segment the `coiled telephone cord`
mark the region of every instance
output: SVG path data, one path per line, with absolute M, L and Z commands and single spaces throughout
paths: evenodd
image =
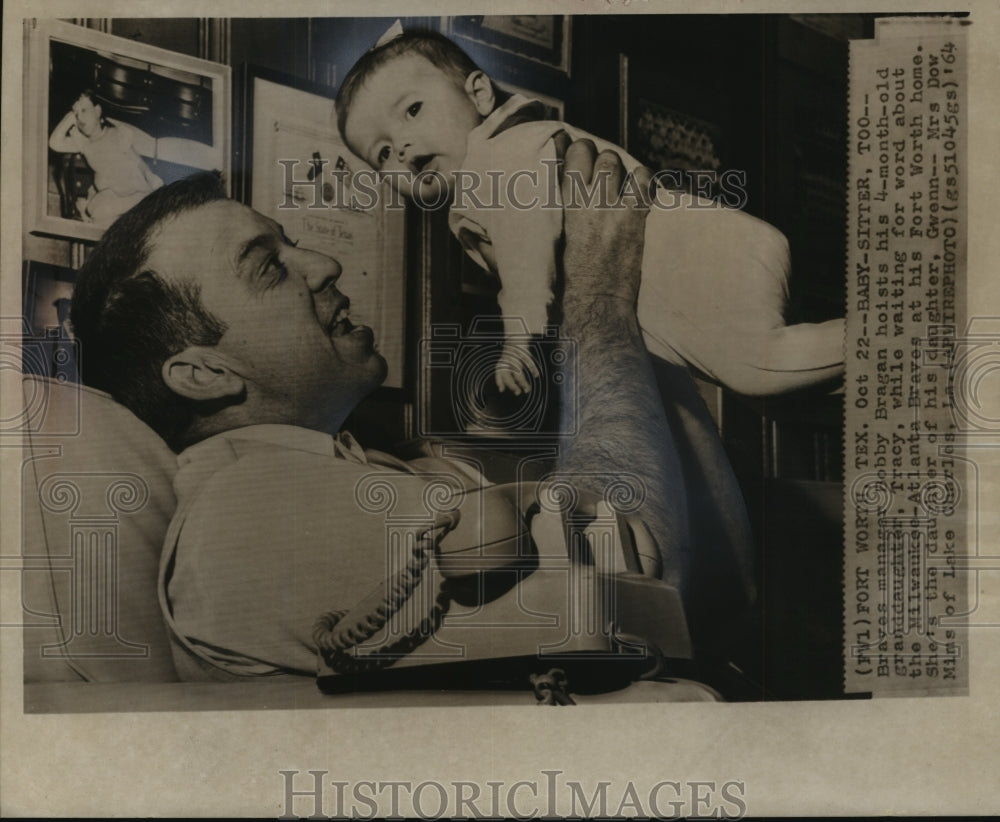
M 369 612 L 345 621 L 346 616 L 354 616 L 350 610 L 335 610 L 322 615 L 314 625 L 313 639 L 326 664 L 335 672 L 341 674 L 367 673 L 387 667 L 419 646 L 436 630 L 449 606 L 450 598 L 444 589 L 439 592 L 429 612 L 413 630 L 364 654 L 352 653 L 352 649 L 377 635 L 410 597 L 426 570 L 435 546 L 434 532 L 429 531 L 420 536 L 406 565 L 384 584 L 387 588 L 380 603 Z

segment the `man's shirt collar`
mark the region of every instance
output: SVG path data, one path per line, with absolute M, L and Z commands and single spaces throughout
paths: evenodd
M 257 424 L 234 429 L 214 435 L 184 450 L 178 457 L 179 464 L 183 465 L 199 458 L 202 453 L 218 447 L 219 441 L 250 440 L 277 445 L 288 449 L 304 451 L 330 457 L 339 457 L 355 462 L 364 463 L 368 462 L 365 452 L 350 433 L 343 431 L 333 435 L 299 426 L 284 424 Z

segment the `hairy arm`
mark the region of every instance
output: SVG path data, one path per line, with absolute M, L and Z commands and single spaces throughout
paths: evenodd
M 608 475 L 639 483 L 646 496 L 638 512 L 657 540 L 663 561 L 663 579 L 680 587 L 683 550 L 691 544 L 685 488 L 675 439 L 666 418 L 652 368 L 634 312 L 639 286 L 646 207 L 627 192 L 648 191 L 649 171 L 640 168 L 627 179 L 618 156 L 611 151 L 597 155 L 593 144 L 585 140 L 574 143 L 566 152 L 562 190 L 565 206 L 563 335 L 574 341 L 575 367 L 568 368 L 565 401 L 576 406 L 563 413 L 575 412 L 577 434 L 569 439 L 560 456 L 560 472 L 571 475 L 578 486 L 602 494 Z M 605 176 L 611 203 L 622 208 L 582 207 L 572 202 L 573 188 L 568 181 L 576 174 L 588 186 Z M 619 200 L 618 193 L 624 182 L 626 195 Z

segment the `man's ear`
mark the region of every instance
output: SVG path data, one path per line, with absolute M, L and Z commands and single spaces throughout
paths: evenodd
M 465 91 L 481 116 L 485 117 L 493 111 L 496 103 L 495 91 L 491 80 L 482 70 L 475 70 L 468 75 L 465 81 Z
M 226 358 L 218 353 L 214 348 L 202 346 L 191 346 L 171 357 L 163 364 L 161 372 L 164 382 L 176 394 L 195 400 L 213 400 L 237 395 L 243 391 L 245 383 L 243 377 L 234 370 Z

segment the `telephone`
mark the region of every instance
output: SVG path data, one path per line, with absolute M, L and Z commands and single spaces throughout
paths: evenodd
M 551 683 L 552 668 L 578 693 L 612 690 L 661 673 L 667 660 L 689 660 L 693 655 L 679 592 L 659 579 L 660 553 L 646 526 L 609 492 L 600 497 L 580 492 L 567 482 L 546 481 L 489 486 L 462 492 L 460 504 L 413 540 L 389 540 L 395 570 L 353 609 L 326 614 L 317 621 L 313 637 L 320 652 L 318 686 L 325 692 L 395 688 L 508 688 Z

